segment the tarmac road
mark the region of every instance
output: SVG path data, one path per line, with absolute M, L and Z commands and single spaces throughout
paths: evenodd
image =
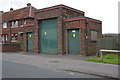
M 92 75 L 80 73 L 69 72 L 65 71 L 51 70 L 40 68 L 30 65 L 23 64 L 6 61 L 3 61 L 2 65 L 2 69 L 3 75 L 2 73 L 3 78 L 103 78 L 103 77 Z

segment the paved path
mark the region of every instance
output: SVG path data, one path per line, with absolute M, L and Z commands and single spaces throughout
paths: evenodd
M 91 74 L 105 76 L 111 77 L 118 78 L 118 65 L 107 64 L 99 63 L 89 62 L 80 60 L 83 58 L 78 59 L 80 58 L 76 57 L 76 59 L 74 55 L 74 58 L 68 58 L 69 56 L 64 57 L 66 56 L 56 55 L 49 55 L 37 54 L 33 55 L 33 54 L 28 55 L 29 53 L 28 54 L 20 53 L 15 53 L 17 54 L 11 53 L 3 53 L 3 60 L 15 62 L 19 63 L 32 65 L 42 68 L 52 69 L 55 70 L 55 69 L 58 70 L 63 70 L 68 71 L 79 72 Z

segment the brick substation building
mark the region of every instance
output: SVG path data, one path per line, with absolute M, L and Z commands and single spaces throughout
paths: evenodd
M 11 7 L 11 10 L 7 12 L 1 12 L 0 14 L 2 14 L 2 31 L 1 36 L 2 50 L 3 52 L 14 51 L 34 52 L 35 53 L 55 54 L 61 54 L 59 55 L 68 54 L 74 54 L 78 55 L 85 56 L 95 55 L 97 51 L 97 38 L 98 38 L 102 36 L 102 21 L 90 18 L 85 16 L 85 12 L 79 10 L 63 5 L 58 5 L 46 8 L 41 9 L 37 9 L 30 5 L 32 4 L 28 3 L 26 7 L 20 9 L 14 10 Z

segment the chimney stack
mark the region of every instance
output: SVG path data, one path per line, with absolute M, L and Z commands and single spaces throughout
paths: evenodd
M 29 3 L 28 2 L 27 7 L 30 7 L 32 5 Z
M 10 8 L 10 11 L 14 10 L 12 9 L 14 8 Z

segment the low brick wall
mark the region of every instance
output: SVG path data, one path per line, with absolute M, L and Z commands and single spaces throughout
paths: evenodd
M 0 48 L 2 45 L 2 52 L 17 52 L 21 50 L 21 45 L 17 43 L 6 43 L 4 44 L 0 44 Z

